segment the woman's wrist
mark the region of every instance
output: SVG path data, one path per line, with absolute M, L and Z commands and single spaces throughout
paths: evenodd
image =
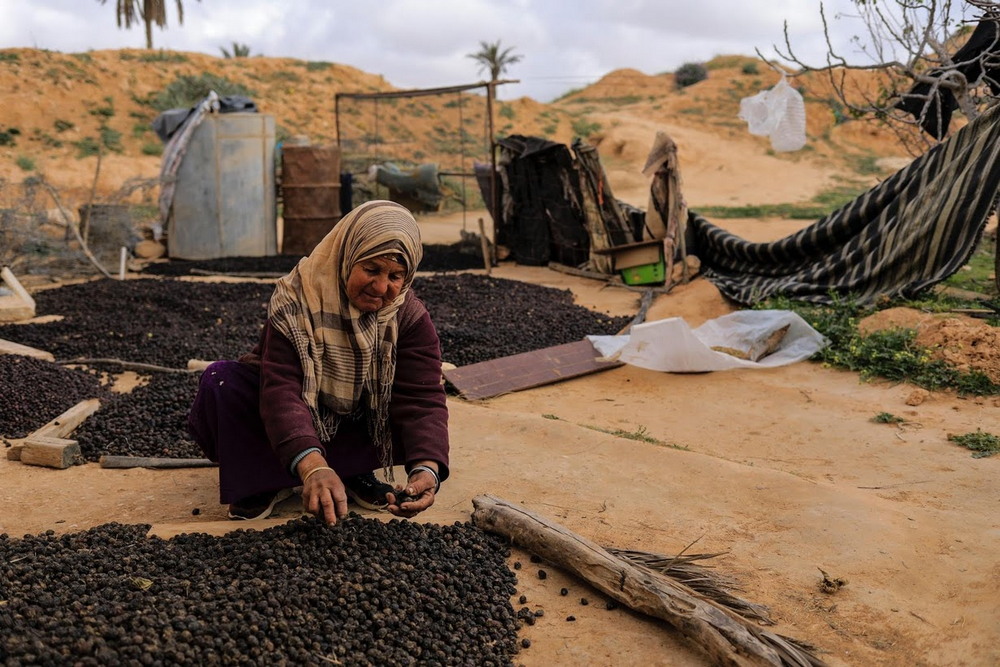
M 437 466 L 432 467 L 424 464 L 418 464 L 411 466 L 408 472 L 408 478 L 415 474 L 422 472 L 429 474 L 434 478 L 434 490 L 435 494 L 440 488 L 440 476 L 437 470 Z
M 296 471 L 300 480 L 312 470 L 321 467 L 329 467 L 327 461 L 319 451 L 309 453 L 299 461 L 296 467 Z
M 407 470 L 408 472 L 414 468 L 420 466 L 431 468 L 436 474 L 440 474 L 438 462 L 433 460 L 418 460 L 410 462 L 407 466 Z

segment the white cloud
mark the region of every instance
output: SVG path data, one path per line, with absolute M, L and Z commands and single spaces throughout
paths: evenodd
M 385 0 L 361 2 L 329 0 L 184 0 L 185 21 L 179 26 L 174 3 L 167 2 L 167 29 L 153 28 L 154 47 L 220 55 L 220 48 L 243 43 L 255 54 L 337 62 L 385 77 L 392 85 L 404 88 L 447 86 L 475 82 L 481 77 L 475 62 L 465 56 L 478 50 L 480 42 L 498 41 L 524 57 L 506 75 L 522 82 L 500 90 L 503 99 L 529 95 L 544 102 L 591 82 L 616 69 L 631 68 L 651 74 L 674 70 L 685 62 L 700 62 L 725 53 L 753 56 L 755 48 L 774 58 L 773 44 L 782 44 L 785 20 L 797 51 L 806 62 L 821 64 L 824 52 L 818 0 Z M 0 47 L 34 47 L 66 52 L 145 46 L 142 26 L 123 31 L 115 25 L 115 0 L 102 5 L 96 0 L 0 0 Z M 824 0 L 828 18 L 853 9 L 852 0 Z M 842 22 L 833 22 L 841 46 L 852 33 Z

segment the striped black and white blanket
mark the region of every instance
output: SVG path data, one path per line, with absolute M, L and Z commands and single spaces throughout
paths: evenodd
M 725 296 L 741 304 L 751 305 L 772 296 L 782 295 L 798 300 L 827 303 L 838 297 L 850 297 L 867 304 L 882 296 L 910 298 L 959 271 L 977 246 L 1000 189 L 1000 105 L 997 105 L 872 189 L 845 206 L 796 233 L 774 242 L 754 243 L 731 234 L 693 212 L 688 216 L 689 253 L 699 256 L 705 277 L 715 284 Z

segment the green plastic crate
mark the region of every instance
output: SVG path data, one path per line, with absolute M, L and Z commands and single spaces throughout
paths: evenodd
M 620 273 L 623 280 L 627 285 L 641 285 L 659 283 L 665 282 L 665 262 L 661 260 L 654 263 L 630 267 L 621 270 Z

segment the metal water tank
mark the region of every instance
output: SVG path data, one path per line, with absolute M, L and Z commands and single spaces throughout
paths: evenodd
M 275 159 L 275 123 L 272 115 L 239 112 L 207 115 L 194 131 L 178 171 L 171 215 L 167 227 L 168 252 L 171 257 L 194 260 L 239 256 L 269 256 L 277 254 Z
M 304 256 L 309 254 L 315 246 L 334 226 L 341 219 L 340 198 L 340 149 L 335 146 L 285 144 L 281 150 L 281 183 L 283 228 L 282 237 L 282 254 Z

